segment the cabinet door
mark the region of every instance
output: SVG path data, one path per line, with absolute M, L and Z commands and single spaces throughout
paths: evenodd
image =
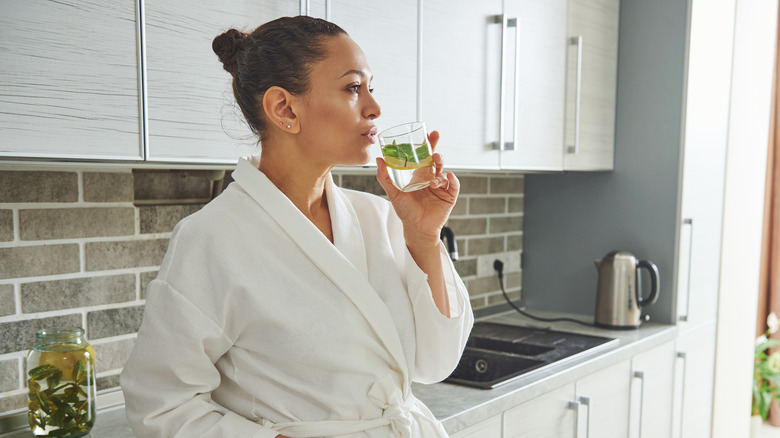
M 617 70 L 619 7 L 619 0 L 571 0 L 569 4 L 569 38 L 566 117 L 566 152 L 564 156 L 564 170 L 611 170 L 614 166 L 614 146 Z
M 671 341 L 635 356 L 632 360 L 631 408 L 629 438 L 667 438 L 671 437 L 672 425 L 673 386 L 674 379 L 675 349 L 675 342 Z
M 718 0 L 706 1 L 696 0 L 691 3 L 688 75 L 686 91 L 682 190 L 677 293 L 677 314 L 680 321 L 694 326 L 716 319 L 719 283 L 723 198 L 728 129 L 733 29 L 734 0 Z
M 576 438 L 577 412 L 569 406 L 575 399 L 575 386 L 571 384 L 545 394 L 504 412 L 504 438 L 522 438 L 526 437 L 543 438 Z
M 331 20 L 343 28 L 365 53 L 374 76 L 372 83 L 374 90 L 374 96 L 381 107 L 381 115 L 376 121 L 379 130 L 416 120 L 417 102 L 417 0 L 397 0 L 392 2 L 373 0 L 357 2 L 344 0 L 332 0 L 331 9 Z M 381 156 L 378 145 L 374 150 L 375 157 Z
M 488 0 L 477 2 L 466 0 L 424 0 L 423 5 L 421 119 L 428 124 L 429 129 L 441 131 L 441 138 L 438 151 L 443 154 L 446 167 L 495 169 L 499 167 L 499 153 L 496 148 L 498 139 L 499 71 L 501 24 L 494 21 L 502 12 L 501 0 Z
M 292 0 L 278 0 L 270 2 L 254 2 L 246 0 L 227 0 L 218 3 L 202 2 L 191 3 L 159 0 L 145 0 L 145 19 L 148 149 L 148 160 L 156 161 L 235 163 L 237 157 L 251 153 L 257 153 L 257 140 L 244 125 L 232 92 L 232 76 L 223 69 L 211 47 L 212 39 L 232 26 L 249 32 L 269 20 L 286 15 L 298 15 L 300 4 Z
M 502 415 L 499 414 L 451 435 L 450 438 L 502 438 Z
M 561 170 L 563 165 L 564 117 L 566 60 L 567 0 L 551 0 L 543 1 L 516 0 L 505 2 L 505 15 L 517 19 L 517 26 L 509 32 L 507 40 L 506 91 L 505 95 L 506 121 L 505 138 L 508 143 L 501 152 L 500 163 L 502 169 L 541 170 Z
M 586 427 L 588 432 L 582 432 L 579 436 L 606 438 L 625 438 L 628 433 L 628 426 L 631 361 L 626 360 L 579 380 L 576 384 L 576 391 L 577 399 L 585 406 L 579 410 L 585 417 L 578 420 L 578 428 L 581 432 Z
M 136 18 L 136 2 L 132 0 L 100 2 L 28 0 L 22 1 L 0 0 L 0 39 L 4 42 L 0 54 L 0 133 L 0 156 L 77 159 L 138 160 L 143 158 L 140 135 L 138 61 Z
M 684 332 L 677 338 L 677 360 L 675 368 L 675 393 L 672 436 L 676 438 L 691 438 L 710 437 L 711 433 L 713 398 L 716 323 L 712 322 L 695 329 Z

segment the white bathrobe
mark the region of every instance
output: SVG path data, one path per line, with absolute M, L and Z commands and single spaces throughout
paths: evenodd
M 411 394 L 410 382 L 432 383 L 446 378 L 457 364 L 473 322 L 468 294 L 442 246 L 441 254 L 452 317 L 442 316 L 433 302 L 426 274 L 415 264 L 404 243 L 402 225 L 388 201 L 372 195 L 338 188 L 330 180 L 325 188 L 333 229 L 333 245 L 256 167 L 257 161 L 240 160 L 233 176 L 235 182 L 200 211 L 182 220 L 175 229 L 157 279 L 150 283 L 144 317 L 135 348 L 121 375 L 129 421 L 138 437 L 180 437 L 271 438 L 280 434 L 296 437 L 365 437 L 442 438 L 448 435 L 427 408 Z

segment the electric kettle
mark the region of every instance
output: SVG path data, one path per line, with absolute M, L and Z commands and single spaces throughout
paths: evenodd
M 598 284 L 595 319 L 595 326 L 612 329 L 632 329 L 639 328 L 641 321 L 641 308 L 654 303 L 658 299 L 659 277 L 658 267 L 652 262 L 647 260 L 639 260 L 630 253 L 622 251 L 613 251 L 600 260 L 595 261 L 598 272 Z M 647 298 L 643 298 L 641 291 L 641 283 L 639 275 L 639 268 L 645 268 L 650 274 L 651 291 Z

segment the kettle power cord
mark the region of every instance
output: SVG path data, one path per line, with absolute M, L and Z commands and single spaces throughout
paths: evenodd
M 587 323 L 571 318 L 544 318 L 532 315 L 517 307 L 509 298 L 505 290 L 503 279 L 503 264 L 500 260 L 496 259 L 493 266 L 497 274 L 501 290 L 504 297 L 508 304 L 515 310 L 522 315 L 535 320 L 545 322 L 572 322 L 590 327 L 595 325 Z

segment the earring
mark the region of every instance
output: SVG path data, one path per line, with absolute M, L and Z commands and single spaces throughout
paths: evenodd
M 291 125 L 287 124 L 289 125 L 285 126 L 289 129 L 291 128 Z

